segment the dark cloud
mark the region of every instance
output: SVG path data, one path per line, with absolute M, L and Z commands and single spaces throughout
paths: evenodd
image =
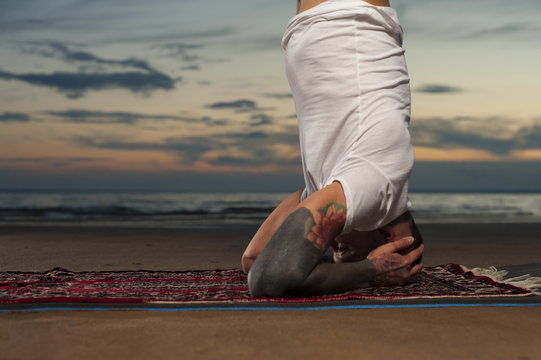
M 117 139 L 104 139 L 78 136 L 72 139 L 75 143 L 81 146 L 114 150 L 125 150 L 138 151 L 142 150 L 159 151 L 170 151 L 184 155 L 186 163 L 193 163 L 205 152 L 216 149 L 217 144 L 210 142 L 208 138 L 202 137 L 196 137 L 177 139 L 179 138 L 170 138 L 160 142 L 143 142 L 125 141 Z
M 202 49 L 203 45 L 201 44 L 177 43 L 166 43 L 168 44 L 154 45 L 154 48 L 158 47 L 166 51 L 165 55 L 168 56 L 178 58 L 185 62 L 194 62 L 202 59 L 198 54 L 193 53 L 194 50 Z
M 467 148 L 487 151 L 497 155 L 505 155 L 514 150 L 535 149 L 541 149 L 541 124 L 525 125 L 517 131 L 509 130 L 509 125 L 516 124 L 515 120 L 490 117 L 486 118 L 458 117 L 454 118 L 431 118 L 413 119 L 411 129 L 413 145 L 443 148 Z
M 154 72 L 148 73 L 134 72 L 112 73 L 107 74 L 103 73 L 80 73 L 58 72 L 50 74 L 34 73 L 17 74 L 8 72 L 0 71 L 0 79 L 7 80 L 18 80 L 33 85 L 51 87 L 64 94 L 69 98 L 74 99 L 82 97 L 84 93 L 90 90 L 101 90 L 118 88 L 129 90 L 134 93 L 140 93 L 146 95 L 151 92 L 157 90 L 172 90 L 175 86 L 176 80 L 162 73 Z
M 236 156 L 220 156 L 215 158 L 206 160 L 209 164 L 224 166 L 230 165 L 235 166 L 253 166 L 262 165 L 261 160 L 259 159 L 253 159 L 244 157 Z
M 82 110 L 68 110 L 64 111 L 50 111 L 45 113 L 60 118 L 64 121 L 75 123 L 106 124 L 116 123 L 125 124 L 132 124 L 143 119 L 167 120 L 172 119 L 178 119 L 174 116 L 162 115 L 147 115 L 135 113 L 121 112 L 106 112 Z
M 190 71 L 196 71 L 200 70 L 200 66 L 198 65 L 188 65 L 190 66 L 185 66 L 181 67 L 181 70 Z
M 37 73 L 14 73 L 0 70 L 0 79 L 7 80 L 17 80 L 33 85 L 50 87 L 72 99 L 80 98 L 89 90 L 101 90 L 119 88 L 146 95 L 155 90 L 173 90 L 176 82 L 181 78 L 175 79 L 154 69 L 144 60 L 131 58 L 119 60 L 105 59 L 86 51 L 74 50 L 63 44 L 56 42 L 26 42 L 18 44 L 24 52 L 35 54 L 42 56 L 58 58 L 69 63 L 77 62 L 101 66 L 113 66 L 136 69 L 141 71 L 113 72 L 56 72 L 51 74 Z
M 244 99 L 228 102 L 218 102 L 205 106 L 206 108 L 215 109 L 232 109 L 236 111 L 234 112 L 241 113 L 246 113 L 250 112 L 259 111 L 271 110 L 274 108 L 268 107 L 266 108 L 258 107 L 255 101 Z
M 235 138 L 239 139 L 260 139 L 267 138 L 270 136 L 266 133 L 261 131 L 254 131 L 252 132 L 243 133 L 239 132 L 232 132 L 223 134 L 219 134 L 215 136 L 218 138 L 226 138 L 231 139 Z
M 80 50 L 73 50 L 61 43 L 57 42 L 21 42 L 19 45 L 22 51 L 26 53 L 35 54 L 46 57 L 59 58 L 69 63 L 80 62 L 91 63 L 101 65 L 116 66 L 140 69 L 149 72 L 159 73 L 160 72 L 149 65 L 147 61 L 140 59 L 131 58 L 120 60 L 108 59 L 102 58 L 91 53 L 91 52 Z
M 253 121 L 249 124 L 252 126 L 257 126 L 273 124 L 273 121 L 271 117 L 265 114 L 253 114 L 250 119 Z
M 293 97 L 291 93 L 266 93 L 268 94 L 264 94 L 264 96 L 276 99 L 290 99 Z
M 464 91 L 460 88 L 447 85 L 437 84 L 427 84 L 416 88 L 414 92 L 424 93 L 435 94 L 439 94 L 458 93 Z
M 535 124 L 531 126 L 520 129 L 516 137 L 516 142 L 519 148 L 528 149 L 541 149 L 541 120 L 538 120 L 538 124 Z
M 251 110 L 256 109 L 256 104 L 254 101 L 248 100 L 236 100 L 238 101 L 226 102 L 219 102 L 211 104 L 206 106 L 207 108 L 216 109 L 240 109 L 244 110 L 245 109 L 249 109 Z
M 5 122 L 27 122 L 31 121 L 31 117 L 27 114 L 21 113 L 17 113 L 5 112 L 0 114 L 0 123 Z
M 206 116 L 202 117 L 192 117 L 172 115 L 164 115 L 148 114 L 125 112 L 111 112 L 95 111 L 76 109 L 70 109 L 72 110 L 60 111 L 51 111 L 45 112 L 45 114 L 54 116 L 68 122 L 77 123 L 100 124 L 132 124 L 140 121 L 149 120 L 167 121 L 169 120 L 190 123 L 203 123 L 209 126 L 222 126 L 227 124 L 227 120 L 214 119 Z
M 58 168 L 67 167 L 84 163 L 88 163 L 108 161 L 111 159 L 107 158 L 79 157 L 15 157 L 11 158 L 0 158 L 0 164 L 27 164 L 42 165 L 50 167 L 54 167 Z
M 72 138 L 72 142 L 80 146 L 113 150 L 142 151 L 162 151 L 171 152 L 180 156 L 184 164 L 191 164 L 199 161 L 217 165 L 245 165 L 260 166 L 270 164 L 285 166 L 299 166 L 301 160 L 297 157 L 293 158 L 277 155 L 272 146 L 281 144 L 298 146 L 298 139 L 296 134 L 283 133 L 269 134 L 258 131 L 251 132 L 233 132 L 204 136 L 197 136 L 178 138 L 169 138 L 155 142 L 130 141 L 126 139 L 105 137 L 90 137 L 80 136 Z M 249 158 L 237 154 L 239 149 L 250 154 Z M 209 159 L 208 152 L 218 152 L 219 156 Z

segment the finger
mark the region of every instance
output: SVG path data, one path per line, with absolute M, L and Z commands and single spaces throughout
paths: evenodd
M 388 245 L 392 246 L 394 250 L 394 252 L 398 252 L 406 249 L 413 244 L 414 240 L 413 236 L 408 236 L 387 244 Z
M 412 276 L 420 272 L 422 268 L 422 264 L 418 264 L 416 265 L 412 268 L 412 269 L 410 273 L 410 276 Z
M 424 249 L 424 245 L 421 245 L 415 249 L 411 251 L 407 254 L 405 255 L 410 263 L 414 263 L 418 258 L 420 258 L 423 253 Z
M 409 276 L 405 282 L 405 284 L 410 284 L 415 282 L 418 281 L 418 277 L 417 276 L 420 272 L 422 268 L 422 265 L 420 264 L 413 266 L 409 274 Z

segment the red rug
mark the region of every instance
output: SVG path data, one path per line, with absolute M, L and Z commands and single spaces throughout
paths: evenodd
M 464 271 L 460 265 L 448 264 L 440 266 L 423 268 L 417 282 L 404 286 L 366 288 L 339 294 L 301 298 L 251 298 L 248 292 L 246 276 L 239 269 L 176 272 L 164 271 L 119 271 L 73 272 L 60 268 L 41 273 L 35 272 L 8 272 L 0 273 L 0 304 L 59 303 L 174 303 L 185 304 L 208 303 L 307 303 L 348 300 L 385 300 L 439 298 L 461 298 L 501 296 L 523 296 L 534 295 L 532 291 L 484 276 L 477 276 L 469 271 Z

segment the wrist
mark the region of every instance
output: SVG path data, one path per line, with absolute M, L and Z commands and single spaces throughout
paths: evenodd
M 358 281 L 358 288 L 365 287 L 370 287 L 376 285 L 376 280 L 377 270 L 373 263 L 369 259 L 365 259 L 354 263 L 357 267 L 357 271 L 359 275 L 357 279 Z

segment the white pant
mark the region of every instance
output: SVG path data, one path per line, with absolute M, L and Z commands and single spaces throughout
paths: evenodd
M 402 46 L 402 31 L 395 11 L 388 7 L 377 7 L 359 0 L 328 0 L 293 17 L 289 22 L 281 43 L 286 53 L 286 71 L 294 99 L 299 125 L 301 155 L 306 186 L 302 199 L 335 181 L 341 182 L 346 198 L 347 218 L 343 233 L 347 233 L 354 229 L 365 231 L 375 229 L 390 222 L 408 209 L 408 182 L 414 159 L 408 128 L 410 116 L 410 96 L 409 79 Z

